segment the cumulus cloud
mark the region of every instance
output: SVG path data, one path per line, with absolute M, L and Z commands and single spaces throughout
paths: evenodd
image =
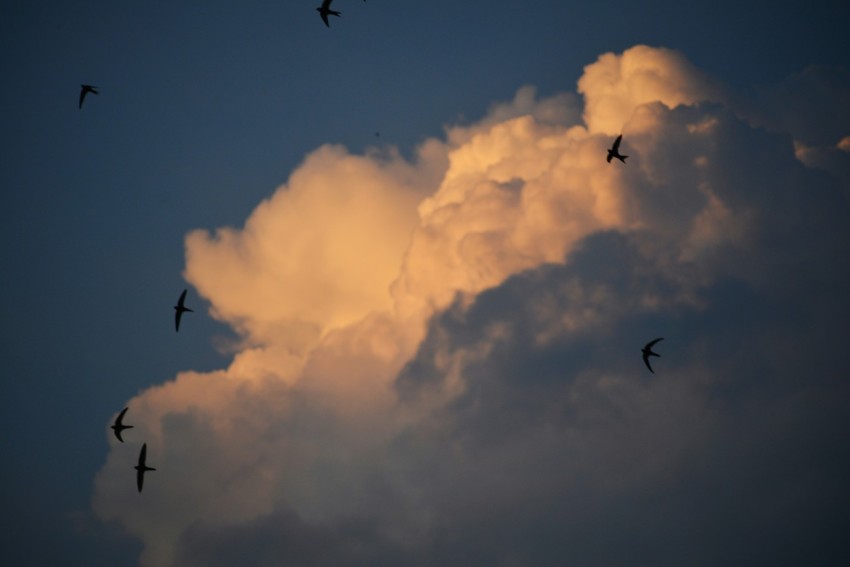
M 144 565 L 310 564 L 315 565 L 484 565 L 798 563 L 818 549 L 827 563 L 847 558 L 838 531 L 850 455 L 831 445 L 848 426 L 843 368 L 850 362 L 840 340 L 847 316 L 848 189 L 845 136 L 832 141 L 827 161 L 819 138 L 741 98 L 675 51 L 639 46 L 620 54 L 606 54 L 584 69 L 577 92 L 540 100 L 529 86 L 475 124 L 448 129 L 446 139 L 425 141 L 411 163 L 390 150 L 355 157 L 336 145 L 318 148 L 240 228 L 193 232 L 186 238 L 186 277 L 211 304 L 211 315 L 228 323 L 245 339 L 228 368 L 212 373 L 185 372 L 129 401 L 155 471 L 139 499 L 126 470 L 132 447 L 114 445 L 95 482 L 94 509 L 144 542 Z M 647 374 L 640 361 L 640 345 L 662 335 L 656 375 Z M 621 131 L 629 165 L 605 163 L 605 149 Z M 829 129 L 850 135 L 850 123 L 839 112 Z

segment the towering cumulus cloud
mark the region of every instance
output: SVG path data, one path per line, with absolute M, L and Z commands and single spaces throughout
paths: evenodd
M 512 102 L 496 105 L 480 123 L 448 129 L 445 141 L 427 140 L 410 163 L 392 151 L 356 156 L 335 145 L 316 149 L 240 228 L 190 232 L 186 240 L 186 279 L 211 303 L 211 315 L 231 325 L 242 338 L 229 368 L 210 373 L 186 372 L 131 399 L 136 427 L 157 470 L 140 499 L 128 477 L 126 455 L 116 447 L 95 480 L 94 511 L 143 541 L 143 565 L 703 565 L 844 563 L 848 558 L 840 528 L 848 498 L 850 459 L 843 433 L 850 427 L 847 350 L 850 146 L 850 121 L 844 113 L 823 121 L 820 107 L 797 106 L 787 112 L 811 112 L 812 120 L 788 116 L 763 101 L 803 95 L 810 85 L 824 100 L 848 91 L 847 76 L 819 68 L 749 99 L 704 73 L 675 51 L 638 46 L 619 54 L 605 54 L 586 68 L 574 93 L 541 100 L 526 86 Z M 654 376 L 641 364 L 640 346 L 662 335 Z M 620 132 L 628 164 L 605 163 L 606 149 Z

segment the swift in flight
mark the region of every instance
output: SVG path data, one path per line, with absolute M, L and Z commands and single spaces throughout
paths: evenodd
M 622 139 L 622 134 L 617 137 L 612 146 L 608 151 L 607 156 L 607 162 L 610 163 L 613 157 L 614 158 L 618 159 L 625 164 L 625 159 L 630 156 L 619 154 L 618 150 Z
M 137 473 L 137 485 L 139 493 L 141 493 L 143 487 L 144 477 L 144 473 L 148 471 L 155 471 L 155 468 L 147 467 L 145 462 L 146 460 L 146 442 L 142 447 L 140 453 L 138 463 L 134 468 L 136 469 Z
M 122 421 L 128 409 L 126 406 L 122 411 L 116 418 L 113 425 L 110 426 L 118 440 L 123 443 L 122 434 L 121 436 L 122 431 L 126 429 L 133 428 L 133 425 L 124 425 Z
M 650 349 L 657 343 L 664 338 L 656 338 L 648 343 L 642 348 L 642 352 L 643 360 L 650 372 L 654 373 L 649 361 L 649 357 L 653 356 L 658 357 L 661 356 Z
M 323 0 L 322 5 L 315 9 L 319 12 L 322 19 L 326 26 L 329 27 L 328 15 L 333 15 L 339 17 L 341 16 L 340 12 L 329 9 L 333 0 Z
M 78 106 L 81 110 L 86 95 L 90 92 L 96 95 L 100 93 L 96 90 L 98 87 L 90 85 L 85 84 L 81 85 L 81 89 Z
M 185 299 L 187 292 L 185 288 L 179 298 L 178 302 L 176 306 L 174 306 L 175 312 L 175 326 L 176 332 L 179 332 L 179 328 L 181 319 L 184 312 L 193 312 L 193 310 L 184 306 Z

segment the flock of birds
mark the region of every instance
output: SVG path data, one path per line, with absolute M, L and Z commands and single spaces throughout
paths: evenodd
M 137 465 L 134 467 L 137 472 L 137 487 L 140 494 L 143 488 L 145 472 L 157 470 L 146 465 L 146 443 L 144 443 L 140 451 Z M 180 324 L 184 312 L 193 312 L 193 310 L 185 306 L 185 300 L 188 290 L 184 289 L 179 298 L 177 303 L 174 307 L 175 313 L 175 331 L 179 333 Z M 116 438 L 123 444 L 122 431 L 133 428 L 135 426 L 123 424 L 123 419 L 129 408 L 125 407 L 116 418 L 111 428 Z
M 144 473 L 157 470 L 146 465 L 146 443 L 144 443 L 140 451 L 137 464 L 134 468 L 137 472 L 137 488 L 141 494 L 144 482 Z M 175 331 L 179 332 L 180 325 L 183 314 L 194 311 L 184 305 L 188 289 L 184 289 L 174 307 L 175 313 Z M 124 425 L 123 420 L 129 408 L 125 407 L 116 418 L 111 428 L 116 438 L 123 444 L 122 431 L 133 428 L 133 425 Z M 610 163 L 612 159 L 619 159 L 624 165 L 629 156 L 620 154 L 619 149 L 622 139 L 622 133 L 614 141 L 611 148 L 607 150 L 607 162 Z M 652 347 L 664 338 L 659 337 L 646 344 L 642 349 L 643 361 L 650 372 L 654 373 L 649 361 L 650 357 L 661 357 L 658 353 L 652 351 Z M 329 27 L 328 16 L 341 16 L 340 12 L 330 9 L 333 0 L 323 0 L 321 6 L 316 8 L 326 26 Z M 99 95 L 98 87 L 92 85 L 82 84 L 80 92 L 78 106 L 81 110 L 87 95 L 91 93 L 95 95 Z M 375 136 L 380 136 L 376 131 Z

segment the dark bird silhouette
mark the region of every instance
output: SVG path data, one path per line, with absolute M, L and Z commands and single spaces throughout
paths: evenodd
M 121 434 L 124 429 L 134 428 L 130 425 L 124 425 L 122 422 L 123 418 L 129 408 L 125 407 L 120 413 L 115 420 L 113 425 L 110 426 L 118 440 L 123 443 L 122 435 Z
M 81 89 L 78 106 L 81 110 L 86 95 L 90 92 L 96 95 L 100 93 L 96 90 L 98 87 L 90 85 L 82 84 Z
M 658 357 L 661 356 L 650 349 L 657 343 L 664 338 L 656 338 L 648 343 L 642 348 L 642 352 L 643 360 L 650 372 L 654 373 L 649 361 L 649 357 L 653 356 Z
M 608 150 L 607 157 L 607 162 L 610 163 L 612 158 L 616 158 L 625 164 L 625 159 L 630 156 L 618 154 L 619 147 L 622 140 L 622 134 L 616 138 L 613 144 L 611 149 Z
M 141 493 L 143 487 L 144 477 L 144 473 L 148 471 L 155 471 L 155 468 L 147 467 L 145 462 L 146 460 L 146 442 L 142 447 L 140 453 L 138 463 L 134 468 L 136 469 L 137 473 L 137 485 L 139 493 Z
M 181 319 L 184 312 L 193 312 L 193 310 L 188 308 L 184 306 L 185 299 L 187 292 L 185 288 L 179 298 L 178 302 L 176 306 L 174 306 L 175 312 L 175 326 L 176 332 L 179 332 L 179 328 Z
M 340 12 L 329 9 L 333 0 L 323 0 L 322 5 L 315 9 L 319 12 L 322 19 L 326 26 L 329 27 L 328 15 L 333 15 L 339 17 L 341 16 Z

